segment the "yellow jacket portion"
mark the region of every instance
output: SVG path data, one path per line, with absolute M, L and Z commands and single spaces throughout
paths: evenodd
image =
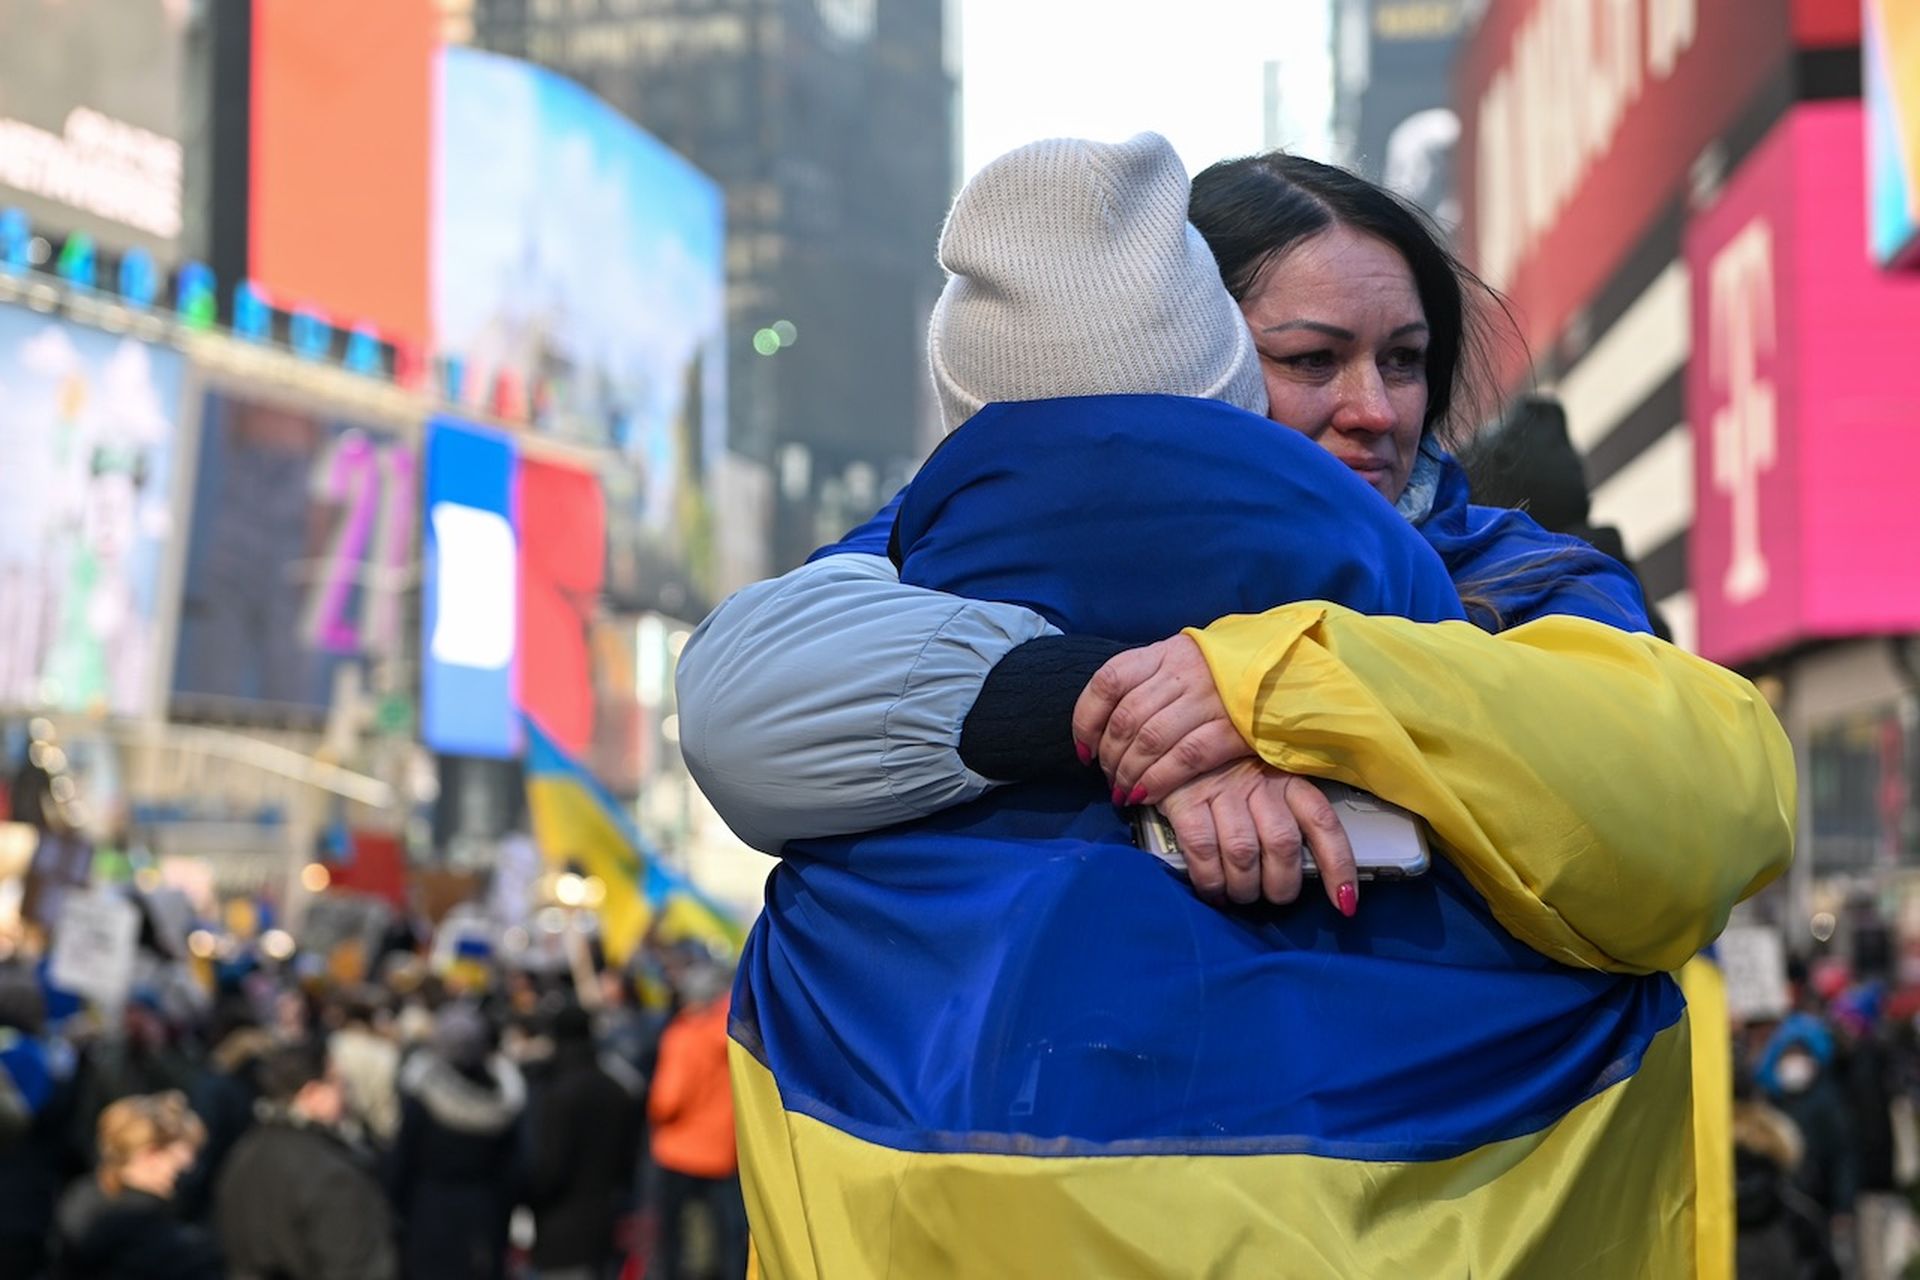
M 1233 723 L 1264 760 L 1281 769 L 1359 786 L 1425 817 L 1449 856 L 1515 937 L 1563 964 L 1636 974 L 1678 970 L 1722 931 L 1732 906 L 1779 876 L 1791 861 L 1795 826 L 1795 776 L 1790 744 L 1766 701 L 1746 679 L 1655 638 L 1572 617 L 1547 617 L 1492 635 L 1466 623 L 1422 624 L 1309 601 L 1188 630 L 1203 652 Z

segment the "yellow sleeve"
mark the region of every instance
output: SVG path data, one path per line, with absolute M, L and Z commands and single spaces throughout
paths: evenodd
M 1200 645 L 1235 726 L 1267 762 L 1289 771 L 1348 782 L 1423 815 L 1449 855 L 1515 938 L 1566 964 L 1628 972 L 1675 971 L 1722 931 L 1732 906 L 1781 874 L 1791 859 L 1796 814 L 1792 750 L 1771 708 L 1747 680 L 1664 642 L 1577 618 L 1551 616 L 1492 636 L 1466 623 L 1423 624 L 1312 602 L 1227 618 L 1189 634 Z

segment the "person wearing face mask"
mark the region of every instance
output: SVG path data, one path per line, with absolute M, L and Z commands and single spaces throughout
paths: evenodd
M 842 832 L 910 817 L 889 829 L 787 842 L 735 991 L 732 1059 L 748 1198 L 767 1274 L 1451 1274 L 1687 1274 L 1696 1231 L 1687 1125 L 1689 1046 L 1684 1004 L 1666 976 L 1717 930 L 1733 900 L 1779 871 L 1791 847 L 1791 767 L 1777 722 L 1745 682 L 1645 638 L 1637 593 L 1618 565 L 1515 514 L 1470 509 L 1457 468 L 1420 438 L 1423 392 L 1428 319 L 1410 319 L 1414 273 L 1387 235 L 1424 236 L 1412 214 L 1348 176 L 1291 208 L 1292 236 L 1247 252 L 1247 274 L 1301 265 L 1305 317 L 1230 296 L 1240 271 L 1194 269 L 1180 212 L 1125 185 L 1089 196 L 1066 178 L 1148 185 L 1120 156 L 1096 155 L 1047 190 L 990 165 L 957 200 L 941 249 L 953 278 L 935 313 L 929 349 L 950 435 L 901 501 L 848 542 L 888 552 L 900 580 L 843 600 L 840 614 L 731 648 L 711 629 L 682 655 L 682 729 L 697 775 L 739 830 L 790 839 L 836 803 Z M 1195 895 L 1134 848 L 1086 762 L 1105 735 L 1067 732 L 1085 653 L 1055 647 L 1039 669 L 1049 707 L 998 727 L 1057 758 L 965 807 L 929 817 L 924 762 L 967 743 L 988 693 L 943 726 L 897 696 L 923 665 L 948 671 L 994 645 L 968 618 L 1018 624 L 991 601 L 1012 599 L 1067 633 L 1137 639 L 1228 613 L 1228 698 L 1259 723 L 1225 730 L 1242 748 L 1198 792 L 1166 791 Z M 1374 889 L 1356 916 L 1351 865 L 1297 772 L 1357 784 L 1426 815 L 1449 855 L 1418 883 Z M 1267 402 L 1337 400 L 1358 348 L 1374 432 L 1280 431 L 1228 393 L 1242 367 L 1265 371 Z M 1200 676 L 1163 643 L 1129 651 L 1171 681 L 1169 745 L 1200 733 L 1191 768 L 1219 741 L 1188 695 L 1220 700 L 1190 635 Z M 1712 842 L 1666 822 L 1642 781 L 1691 792 L 1697 755 L 1740 793 Z M 1634 778 L 1622 705 L 1656 708 L 1693 778 Z M 1328 602 L 1399 567 L 1452 588 L 1454 613 Z M 906 590 L 943 591 L 902 675 L 888 639 L 929 618 Z M 1458 358 L 1460 279 L 1428 239 L 1454 293 L 1436 328 Z M 1300 824 L 1325 872 L 1322 895 L 1301 898 Z M 1300 575 L 1338 566 L 1336 580 L 1266 611 Z M 1458 618 L 1469 594 L 1484 627 L 1538 622 L 1509 643 Z M 1207 903 L 1263 899 L 1292 910 L 1221 914 Z M 1176 347 L 1166 317 L 1197 323 L 1208 340 Z M 880 725 L 860 728 L 874 690 L 891 687 Z M 1113 804 L 1160 798 L 1142 775 Z M 757 706 L 744 686 L 794 689 Z M 817 646 L 826 634 L 849 650 L 836 665 Z M 1219 289 L 1225 326 L 1196 303 Z M 1595 769 L 1606 733 L 1624 758 Z M 1291 847 L 1258 834 L 1293 822 Z
M 1770 1041 L 1758 1069 L 1758 1077 L 1770 1101 L 1793 1122 L 1802 1137 L 1802 1157 L 1795 1174 L 1796 1184 L 1834 1221 L 1834 1238 L 1845 1240 L 1859 1186 L 1858 1147 L 1846 1095 L 1833 1071 L 1835 1047 L 1831 1033 L 1817 1018 L 1805 1013 L 1789 1016 Z
M 193 1164 L 206 1132 L 180 1093 L 127 1097 L 105 1107 L 98 1121 L 98 1165 L 94 1175 L 76 1184 L 63 1200 L 56 1215 L 55 1280 L 215 1280 L 225 1274 L 217 1248 L 206 1234 L 178 1221 L 171 1206 L 180 1176 Z
M 1792 1121 L 1765 1100 L 1746 1064 L 1737 1062 L 1733 1083 L 1731 1128 L 1734 1150 L 1737 1237 L 1735 1274 L 1742 1280 L 1836 1280 L 1840 1273 L 1829 1248 L 1827 1215 L 1793 1180 L 1802 1160 L 1802 1137 Z

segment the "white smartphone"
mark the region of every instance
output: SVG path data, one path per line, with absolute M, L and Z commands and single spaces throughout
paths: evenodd
M 1430 866 L 1430 852 L 1425 821 L 1406 810 L 1368 793 L 1341 783 L 1315 779 L 1315 783 L 1328 798 L 1352 845 L 1359 880 L 1407 879 L 1424 874 Z M 1137 806 L 1129 811 L 1136 845 L 1184 873 L 1185 866 L 1171 822 L 1154 806 Z M 1315 877 L 1319 874 L 1310 849 L 1302 849 L 1303 874 Z

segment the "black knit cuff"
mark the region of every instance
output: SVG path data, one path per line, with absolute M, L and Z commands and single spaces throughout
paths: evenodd
M 1071 728 L 1073 708 L 1088 682 L 1108 660 L 1131 646 L 1121 642 L 1086 636 L 1045 636 L 1015 646 L 992 668 L 962 726 L 958 752 L 969 770 L 993 780 L 1012 782 L 1076 776 L 1085 771 L 1074 750 Z

